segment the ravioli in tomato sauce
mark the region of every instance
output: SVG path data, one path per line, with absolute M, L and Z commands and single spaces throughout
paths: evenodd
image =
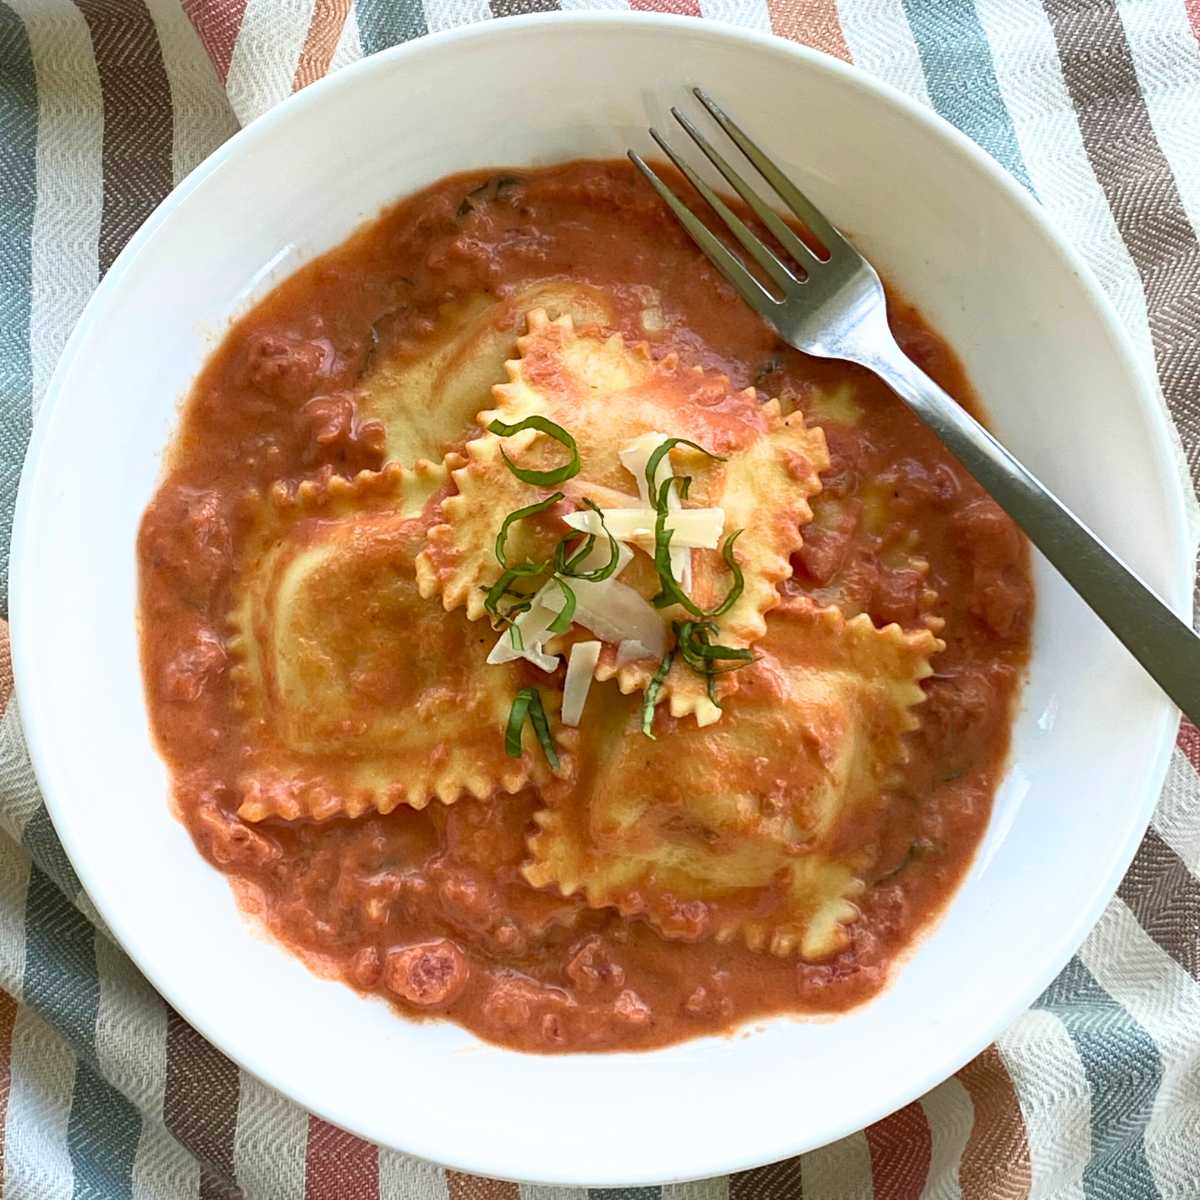
M 229 876 L 241 905 L 306 962 L 412 1017 L 448 1018 L 499 1044 L 537 1052 L 645 1048 L 730 1029 L 753 1016 L 842 1012 L 878 992 L 910 943 L 951 898 L 986 828 L 1028 650 L 1032 600 L 1027 546 L 1011 522 L 889 391 L 865 370 L 792 351 L 741 304 L 627 163 L 579 162 L 544 169 L 455 175 L 402 202 L 284 282 L 234 325 L 196 382 L 138 540 L 143 669 L 152 723 L 172 776 L 175 807 L 209 862 Z M 908 303 L 891 297 L 891 324 L 904 349 L 969 409 L 975 401 L 956 357 Z

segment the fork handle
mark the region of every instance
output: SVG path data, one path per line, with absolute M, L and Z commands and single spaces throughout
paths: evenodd
M 1190 720 L 1200 725 L 1200 637 L 1178 617 L 1044 485 L 893 343 L 886 354 L 859 358 L 898 393 L 1018 525 Z

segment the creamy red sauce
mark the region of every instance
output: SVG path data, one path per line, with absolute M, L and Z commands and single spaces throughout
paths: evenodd
M 506 172 L 501 187 L 484 172 L 450 178 L 401 203 L 282 284 L 233 327 L 204 370 L 184 408 L 161 486 L 145 516 L 138 543 L 144 676 L 154 730 L 174 780 L 174 804 L 205 858 L 230 877 L 241 905 L 315 969 L 385 998 L 407 1016 L 446 1016 L 492 1041 L 533 1051 L 653 1047 L 775 1013 L 826 1013 L 844 1010 L 876 994 L 910 943 L 952 896 L 984 832 L 1007 751 L 1014 700 L 1028 652 L 1032 598 L 1027 547 L 1011 522 L 881 382 L 854 366 L 808 358 L 784 345 L 727 287 L 626 163 L 578 163 L 537 171 Z M 785 591 L 847 597 L 877 621 L 914 627 L 929 616 L 927 590 L 946 625 L 902 787 L 875 827 L 854 834 L 879 844 L 879 862 L 845 952 L 818 965 L 708 942 L 666 941 L 644 923 L 536 892 L 519 876 L 535 793 L 318 823 L 239 820 L 236 780 L 248 748 L 229 685 L 225 620 L 245 529 L 238 502 L 248 489 L 382 466 L 383 429 L 357 411 L 355 388 L 378 353 L 421 354 L 445 302 L 483 293 L 500 296 L 552 275 L 586 282 L 610 296 L 617 329 L 662 355 L 672 352 L 799 409 L 825 430 L 832 459 L 822 495 L 842 501 L 842 520 L 808 528 Z M 906 352 L 965 406 L 978 411 L 960 363 L 911 305 L 892 296 L 891 325 Z M 850 383 L 862 416 L 852 427 L 813 414 L 814 399 Z M 869 489 L 889 505 L 886 527 L 869 530 L 857 516 Z M 914 534 L 930 573 L 921 576 L 893 548 Z M 642 324 L 648 288 L 660 297 L 664 326 L 647 336 Z

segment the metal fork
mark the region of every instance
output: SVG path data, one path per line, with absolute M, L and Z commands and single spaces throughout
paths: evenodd
M 630 149 L 629 157 L 671 209 L 698 246 L 752 308 L 789 344 L 810 355 L 851 361 L 872 370 L 900 396 L 1019 525 L 1037 547 L 1191 720 L 1200 724 L 1200 638 L 1181 620 L 1023 465 L 901 351 L 888 326 L 884 291 L 874 269 L 702 88 L 694 88 L 696 97 L 762 178 L 827 251 L 823 258 L 801 239 L 676 107 L 670 111 L 688 135 L 792 259 L 792 265 L 777 256 L 653 128 L 650 135 L 781 293 L 777 297 L 676 196 L 640 156 Z

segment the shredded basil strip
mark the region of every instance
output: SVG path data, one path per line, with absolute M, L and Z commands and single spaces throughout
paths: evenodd
M 562 492 L 556 492 L 549 497 L 543 500 L 511 512 L 504 518 L 495 542 L 495 555 L 501 566 L 506 568 L 510 565 L 507 560 L 505 549 L 506 538 L 510 527 L 516 522 L 544 511 L 565 497 Z
M 522 754 L 522 732 L 527 717 L 532 725 L 537 739 L 550 766 L 556 770 L 560 764 L 539 691 L 534 688 L 524 688 L 517 693 L 510 710 L 505 733 L 505 749 L 508 756 L 520 758 Z
M 555 485 L 574 477 L 581 469 L 581 460 L 575 440 L 564 428 L 542 416 L 533 415 L 511 425 L 494 419 L 488 426 L 489 431 L 503 437 L 508 437 L 529 429 L 534 429 L 551 437 L 569 450 L 571 457 L 566 464 L 551 470 L 541 471 L 519 467 L 502 449 L 501 454 L 510 470 L 520 481 L 536 486 Z
M 556 550 L 556 567 L 560 575 L 592 582 L 600 582 L 610 577 L 616 571 L 620 561 L 620 547 L 618 542 L 608 529 L 602 512 L 598 506 L 589 499 L 585 498 L 581 501 L 586 507 L 597 514 L 603 531 L 608 538 L 610 556 L 608 562 L 601 566 L 587 571 L 577 570 L 578 564 L 582 562 L 595 544 L 596 535 L 589 533 L 583 549 L 560 564 L 558 554 Z
M 674 656 L 674 650 L 670 650 L 665 654 L 644 693 L 642 719 L 642 733 L 652 740 L 657 740 L 652 731 L 653 719 L 659 693 L 672 664 Z
M 548 631 L 557 634 L 565 633 L 572 624 L 577 603 L 575 593 L 567 583 L 556 575 L 552 578 L 562 591 L 564 598 L 564 606 L 548 627 Z
M 500 600 L 512 591 L 511 584 L 518 578 L 537 575 L 544 572 L 546 564 L 529 563 L 506 568 L 496 582 L 488 589 L 484 605 L 486 611 L 494 617 L 510 619 L 514 612 L 523 611 L 529 607 L 529 602 L 525 603 L 524 607 L 510 608 L 507 613 L 502 614 L 499 609 Z M 524 593 L 514 593 L 521 596 L 523 600 L 528 600 Z
M 554 742 L 550 733 L 548 721 L 544 710 L 539 691 L 535 689 L 527 689 L 532 693 L 529 705 L 529 717 L 544 754 L 551 768 L 555 769 L 559 768 L 559 761 Z
M 510 639 L 513 649 L 519 652 L 524 652 L 524 646 L 523 635 L 515 623 L 510 626 Z M 511 609 L 509 614 L 511 616 Z
M 733 555 L 734 543 L 744 530 L 740 529 L 735 531 L 726 538 L 722 551 L 722 556 L 733 577 L 733 583 L 721 604 L 709 611 L 707 615 L 718 618 L 729 610 L 741 595 L 744 589 L 744 575 Z
M 521 734 L 532 699 L 538 693 L 530 687 L 518 692 L 511 706 L 505 733 L 505 747 L 507 755 L 519 758 L 522 754 Z
M 712 453 L 693 441 L 684 438 L 672 437 L 664 440 L 648 458 L 645 470 L 645 476 L 648 486 L 648 495 L 653 496 L 660 490 L 656 482 L 657 469 L 662 459 L 677 445 L 684 445 L 697 451 L 716 461 L 725 461 L 724 457 Z

